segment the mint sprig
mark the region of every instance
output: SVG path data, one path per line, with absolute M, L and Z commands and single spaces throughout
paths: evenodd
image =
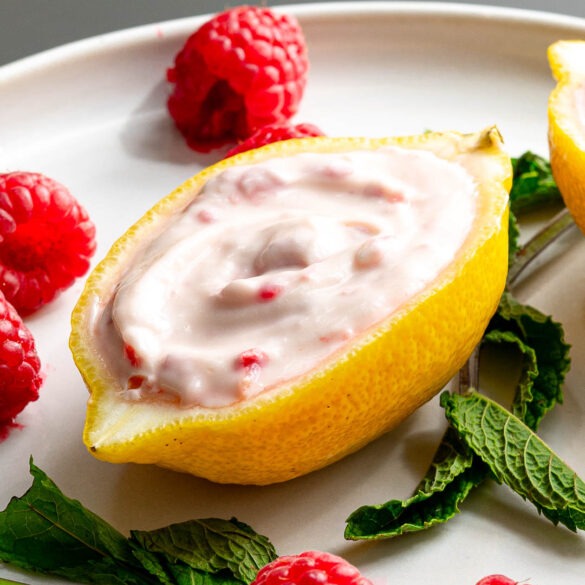
M 394 537 L 409 532 L 424 530 L 447 521 L 458 513 L 461 505 L 474 488 L 480 485 L 489 475 L 489 469 L 485 466 L 453 428 L 448 428 L 440 444 L 427 473 L 415 490 L 413 496 L 405 500 L 390 500 L 382 504 L 364 505 L 348 516 L 344 536 L 351 540 L 374 540 Z M 562 327 L 550 318 L 534 308 L 520 303 L 512 297 L 510 293 L 505 293 L 482 341 L 484 347 L 491 344 L 507 345 L 517 354 L 520 362 L 520 374 L 515 393 L 510 402 L 511 410 L 535 431 L 546 413 L 557 403 L 562 401 L 562 384 L 569 367 L 569 346 L 565 343 Z
M 510 194 L 510 205 L 512 213 L 517 216 L 522 214 L 541 209 L 545 205 L 562 204 L 562 197 L 553 177 L 549 161 L 533 152 L 527 151 L 517 158 L 512 158 L 513 174 L 513 182 Z
M 570 366 L 570 346 L 564 341 L 564 331 L 562 325 L 535 308 L 518 301 L 507 291 L 502 297 L 497 311 L 490 323 L 482 343 L 506 343 L 515 345 L 523 360 L 522 376 L 518 384 L 512 407 L 513 412 L 533 430 L 537 429 L 543 417 L 558 404 L 562 404 L 563 398 L 562 388 Z
M 133 555 L 132 548 L 123 536 L 103 520 L 82 506 L 78 501 L 65 497 L 50 478 L 30 461 L 30 471 L 34 479 L 32 486 L 22 498 L 12 498 L 7 507 L 0 515 L 0 560 L 26 570 L 57 576 L 85 583 L 143 585 L 153 582 Z M 92 579 L 88 580 L 87 575 L 92 574 Z
M 23 496 L 12 498 L 4 511 L 0 512 L 0 561 L 31 572 L 59 577 L 80 583 L 98 585 L 249 585 L 260 568 L 277 557 L 274 548 L 266 537 L 256 534 L 249 526 L 237 520 L 203 519 L 176 524 L 155 531 L 134 531 L 128 539 L 76 500 L 68 498 L 31 459 L 30 468 L 34 483 Z
M 488 476 L 489 471 L 473 454 L 452 428 L 449 428 L 444 436 L 427 473 L 416 489 L 412 497 L 405 500 L 393 500 L 377 505 L 365 505 L 357 509 L 348 517 L 345 532 L 345 538 L 351 540 L 376 540 L 389 538 L 412 532 L 422 531 L 445 522 L 453 517 L 460 511 L 459 507 L 473 489 L 481 483 Z
M 452 425 L 448 429 L 425 476 L 415 490 L 413 496 L 405 500 L 390 500 L 382 504 L 361 506 L 347 518 L 345 538 L 355 540 L 375 540 L 426 529 L 451 519 L 472 490 L 483 482 L 490 474 L 490 469 Z M 510 417 L 535 432 L 543 417 L 557 404 L 562 402 L 562 386 L 570 365 L 569 346 L 565 343 L 562 326 L 534 308 L 520 303 L 509 292 L 505 292 L 482 340 L 482 347 L 492 344 L 506 345 L 516 353 L 521 363 L 521 373 L 510 406 Z M 511 195 L 511 214 L 509 236 L 509 260 L 510 264 L 509 287 L 533 259 L 573 223 L 569 215 L 565 210 L 523 247 L 519 243 L 519 230 L 514 211 L 521 213 L 537 209 L 543 205 L 558 202 L 560 198 L 547 161 L 531 153 L 527 153 L 514 161 L 514 183 Z M 468 390 L 469 381 L 461 378 L 462 389 Z M 480 436 L 484 431 L 480 428 L 476 429 Z M 552 512 L 545 512 L 552 519 Z
M 258 570 L 275 558 L 274 548 L 267 538 L 257 534 L 247 525 L 234 518 L 228 521 L 216 517 L 189 521 L 150 531 L 131 531 L 131 543 L 137 547 L 157 556 L 161 563 L 171 558 L 175 564 L 186 566 L 204 575 L 221 575 L 220 579 L 221 583 L 252 583 Z
M 560 522 L 573 531 L 585 529 L 585 482 L 544 443 L 531 429 L 510 412 L 494 401 L 476 392 L 462 395 L 445 391 L 441 396 L 441 402 L 448 420 L 463 440 L 489 468 L 496 480 L 509 486 L 518 494 L 535 505 L 540 512 L 556 524 Z

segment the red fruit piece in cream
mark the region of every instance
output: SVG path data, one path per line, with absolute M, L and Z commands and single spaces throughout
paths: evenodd
M 273 300 L 277 298 L 283 291 L 283 287 L 277 284 L 272 283 L 268 283 L 261 286 L 258 292 L 258 299 L 262 302 L 268 302 Z
M 261 350 L 257 349 L 250 349 L 242 352 L 238 357 L 236 361 L 236 368 L 249 368 L 255 366 L 263 367 L 268 361 L 268 357 L 266 353 Z

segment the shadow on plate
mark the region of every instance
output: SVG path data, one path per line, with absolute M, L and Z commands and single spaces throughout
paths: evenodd
M 166 102 L 168 91 L 166 82 L 159 82 L 149 93 L 128 118 L 120 135 L 120 140 L 125 151 L 132 157 L 162 163 L 168 163 L 179 166 L 192 166 L 196 169 L 206 167 L 222 159 L 226 150 L 218 149 L 206 154 L 196 152 L 190 149 L 175 126 L 166 109 Z
M 216 484 L 206 480 L 148 465 L 124 465 L 118 476 L 116 496 L 111 503 L 112 522 L 123 529 L 152 529 L 195 518 L 214 517 L 229 518 L 233 516 L 251 525 L 255 530 L 268 536 L 275 546 L 297 540 L 306 542 L 305 548 L 326 546 L 321 540 L 326 534 L 337 534 L 342 541 L 346 517 L 358 506 L 387 499 L 394 493 L 400 495 L 408 494 L 413 486 L 413 477 L 424 463 L 415 463 L 416 472 L 411 472 L 413 463 L 404 459 L 414 454 L 421 458 L 422 447 L 411 447 L 405 457 L 403 441 L 415 421 L 407 420 L 400 428 L 390 432 L 359 451 L 326 468 L 287 482 L 266 486 L 245 486 Z M 291 522 L 296 528 L 297 536 L 291 539 Z

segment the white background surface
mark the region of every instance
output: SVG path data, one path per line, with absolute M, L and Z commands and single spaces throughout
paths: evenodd
M 585 572 L 585 537 L 551 525 L 506 488 L 489 483 L 473 494 L 458 517 L 433 531 L 372 545 L 346 543 L 342 537 L 345 517 L 359 505 L 408 496 L 424 472 L 442 432 L 444 418 L 436 402 L 429 403 L 400 428 L 338 464 L 295 481 L 265 488 L 222 486 L 150 466 L 113 465 L 97 461 L 87 453 L 80 440 L 87 394 L 67 350 L 68 318 L 81 287 L 81 282 L 29 321 L 48 372 L 41 399 L 29 407 L 19 420 L 25 427 L 0 446 L 0 507 L 31 484 L 26 465 L 30 454 L 70 497 L 77 498 L 124 533 L 131 529 L 152 529 L 191 518 L 235 515 L 272 539 L 281 555 L 316 547 L 346 556 L 379 585 L 471 585 L 488 573 L 501 572 L 534 585 L 583 585 Z M 311 76 L 299 118 L 319 124 L 328 134 L 404 134 L 445 128 L 471 131 L 497 122 L 513 155 L 529 149 L 546 154 L 546 99 L 553 84 L 545 57 L 546 46 L 557 38 L 585 34 L 585 28 L 565 19 L 516 15 L 512 19 L 482 11 L 460 15 L 432 12 L 363 16 L 356 12 L 317 17 L 308 13 L 301 19 L 311 51 Z M 64 182 L 85 204 L 98 227 L 98 259 L 125 228 L 161 196 L 213 159 L 190 153 L 170 122 L 164 107 L 166 89 L 162 74 L 196 21 L 145 28 L 135 33 L 93 40 L 81 46 L 0 71 L 0 166 L 40 170 Z M 563 322 L 572 347 L 573 366 L 565 391 L 565 404 L 545 419 L 542 435 L 584 477 L 583 441 L 585 358 L 584 276 L 585 238 L 572 239 L 563 258 L 533 275 L 520 290 L 521 297 Z M 20 575 L 0 566 L 0 576 L 13 576 L 30 583 L 50 583 Z M 37 5 L 45 8 L 69 5 L 55 0 Z M 2 9 L 35 2 L 0 2 Z M 114 3 L 96 2 L 91 5 L 113 8 Z
M 144 24 L 215 12 L 239 2 L 221 0 L 0 0 L 0 65 L 49 48 L 86 37 Z M 536 10 L 585 17 L 585 0 L 488 0 L 478 4 Z M 271 6 L 291 4 L 290 0 L 265 0 L 264 4 Z M 307 3 L 306 0 L 300 0 L 296 3 Z M 463 0 L 455 0 L 459 5 Z

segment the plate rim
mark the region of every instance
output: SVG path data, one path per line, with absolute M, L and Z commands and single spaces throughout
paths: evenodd
M 335 0 L 331 2 L 292 3 L 271 7 L 274 11 L 292 14 L 300 20 L 308 19 L 355 18 L 370 18 L 377 15 L 388 16 L 438 17 L 456 19 L 479 19 L 489 23 L 505 22 L 530 28 L 535 26 L 566 29 L 585 36 L 585 18 L 570 15 L 531 9 L 463 3 L 397 0 L 392 2 L 380 0 Z M 188 35 L 213 14 L 209 13 L 133 26 L 72 41 L 16 60 L 0 67 L 0 84 L 31 74 L 48 66 L 62 65 L 77 59 L 86 58 L 143 44 L 157 38 L 166 38 L 178 35 Z
M 438 2 L 355 2 L 324 3 L 283 5 L 278 7 L 278 11 L 287 11 L 314 24 L 344 21 L 348 14 L 370 19 L 378 15 L 389 17 L 396 15 L 422 19 L 431 15 L 452 22 L 466 20 L 496 27 L 501 23 L 507 23 L 529 32 L 535 29 L 554 30 L 576 30 L 585 36 L 585 19 L 530 10 Z M 179 39 L 209 16 L 199 15 L 129 28 L 68 43 L 19 60 L 0 68 L 0 88 L 13 82 L 30 81 L 32 75 L 46 67 L 75 64 L 84 59 L 98 58 L 102 55 L 128 48 L 138 49 L 142 46 L 155 44 L 158 40 L 157 35 L 158 28 L 162 27 L 167 43 L 171 38 Z M 372 575 L 381 580 L 382 569 L 370 560 L 366 564 Z M 11 567 L 0 565 L 0 576 L 12 577 Z M 416 559 L 417 546 L 412 548 Z M 28 483 L 28 476 L 24 476 L 24 482 Z M 9 574 L 3 575 L 5 569 Z M 38 576 L 35 583 L 40 581 Z

